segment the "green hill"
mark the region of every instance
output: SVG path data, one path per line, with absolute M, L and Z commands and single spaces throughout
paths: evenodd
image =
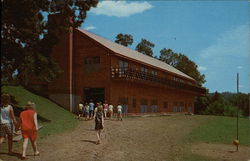
M 66 110 L 49 100 L 43 97 L 34 94 L 20 86 L 4 86 L 3 85 L 2 90 L 3 93 L 7 93 L 13 95 L 18 102 L 20 107 L 21 106 L 26 106 L 24 105 L 28 102 L 26 101 L 30 101 L 35 102 L 38 115 L 48 120 L 50 120 L 50 122 L 42 122 L 43 127 L 39 132 L 39 137 L 42 138 L 50 135 L 64 132 L 71 129 L 75 128 L 77 124 L 77 120 L 75 119 L 75 115 Z

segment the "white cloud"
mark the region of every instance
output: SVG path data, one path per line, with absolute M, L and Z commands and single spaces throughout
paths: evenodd
M 198 69 L 200 72 L 208 70 L 207 69 L 207 68 L 203 66 L 198 66 Z
M 223 57 L 246 57 L 248 56 L 249 42 L 249 35 L 246 33 L 249 33 L 249 26 L 247 25 L 241 25 L 233 29 L 227 31 L 219 35 L 217 39 L 216 43 L 202 50 L 200 54 L 201 58 L 207 58 L 216 57 L 214 58 Z
M 115 16 L 118 17 L 127 17 L 132 15 L 135 14 L 144 12 L 144 11 L 152 8 L 153 7 L 150 3 L 146 2 L 135 2 L 117 1 L 100 1 L 95 9 L 94 7 L 90 12 L 94 13 L 97 15 Z
M 83 28 L 86 30 L 91 30 L 96 29 L 96 27 L 91 25 L 92 26 L 87 26 Z

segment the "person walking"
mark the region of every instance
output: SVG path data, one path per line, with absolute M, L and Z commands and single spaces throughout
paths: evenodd
M 81 117 L 83 117 L 84 112 L 83 114 L 84 108 L 84 106 L 82 101 L 81 100 L 78 106 L 78 118 L 80 121 Z
M 35 108 L 35 103 L 29 102 L 28 102 L 26 106 L 26 107 L 25 111 L 21 112 L 20 115 L 21 127 L 21 131 L 23 139 L 22 154 L 21 160 L 22 159 L 26 159 L 26 153 L 29 139 L 31 142 L 34 153 L 34 156 L 38 156 L 40 154 L 37 148 L 37 143 L 36 143 L 38 127 L 37 114 Z
M 17 122 L 15 117 L 13 108 L 10 103 L 11 103 L 10 99 L 10 95 L 8 94 L 2 94 L 1 98 L 0 115 L 0 144 L 2 144 L 7 134 L 8 142 L 8 154 L 11 155 L 13 154 L 12 150 L 13 140 L 13 124 L 14 122 L 16 132 L 18 128 L 17 126 Z
M 103 103 L 104 115 L 104 119 L 107 119 L 108 105 L 106 100 L 104 104 Z
M 108 108 L 109 118 L 110 120 L 113 116 L 113 108 L 114 108 L 112 104 L 110 104 Z
M 85 120 L 89 120 L 89 105 L 86 101 L 84 108 L 85 116 Z
M 96 143 L 96 144 L 100 144 L 101 142 L 101 131 L 103 130 L 104 126 L 104 121 L 103 112 L 103 108 L 100 104 L 97 108 L 97 112 L 95 114 L 95 118 L 94 116 L 95 120 L 95 127 L 97 138 L 98 139 Z
M 89 105 L 89 118 L 92 119 L 94 114 L 93 111 L 94 113 L 94 106 L 95 106 L 92 99 L 91 98 Z
M 122 107 L 120 103 L 119 102 L 117 108 L 118 120 L 120 119 L 122 122 Z

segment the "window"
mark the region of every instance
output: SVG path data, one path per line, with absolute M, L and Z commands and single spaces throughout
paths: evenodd
M 148 104 L 147 106 L 148 103 L 146 99 L 141 99 L 140 104 L 140 112 L 143 113 L 148 111 Z
M 173 104 L 173 112 L 178 112 L 178 104 L 179 103 L 175 102 Z
M 128 62 L 121 60 L 119 60 L 119 68 L 127 69 L 128 67 Z
M 151 112 L 158 112 L 158 109 L 157 100 L 151 100 Z
M 84 60 L 84 71 L 87 72 L 96 72 L 100 71 L 100 58 L 99 56 L 95 56 L 93 57 L 85 57 Z
M 180 110 L 179 112 L 183 112 L 184 110 L 184 102 L 180 102 L 180 108 L 179 106 Z
M 152 69 L 151 74 L 157 76 L 158 72 L 157 74 L 157 71 L 153 71 Z
M 147 73 L 148 71 L 148 69 L 144 67 L 141 67 L 141 71 Z

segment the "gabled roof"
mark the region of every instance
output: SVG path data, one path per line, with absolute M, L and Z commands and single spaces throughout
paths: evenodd
M 98 36 L 92 33 L 82 29 L 76 29 L 78 30 L 86 35 L 92 39 L 93 39 L 102 45 L 114 52 L 120 55 L 131 58 L 143 63 L 148 64 L 161 69 L 171 72 L 184 77 L 188 79 L 190 79 L 194 81 L 194 79 L 180 71 L 173 67 L 161 61 L 151 57 L 138 52 L 129 48 L 116 43 L 106 39 L 100 36 Z

